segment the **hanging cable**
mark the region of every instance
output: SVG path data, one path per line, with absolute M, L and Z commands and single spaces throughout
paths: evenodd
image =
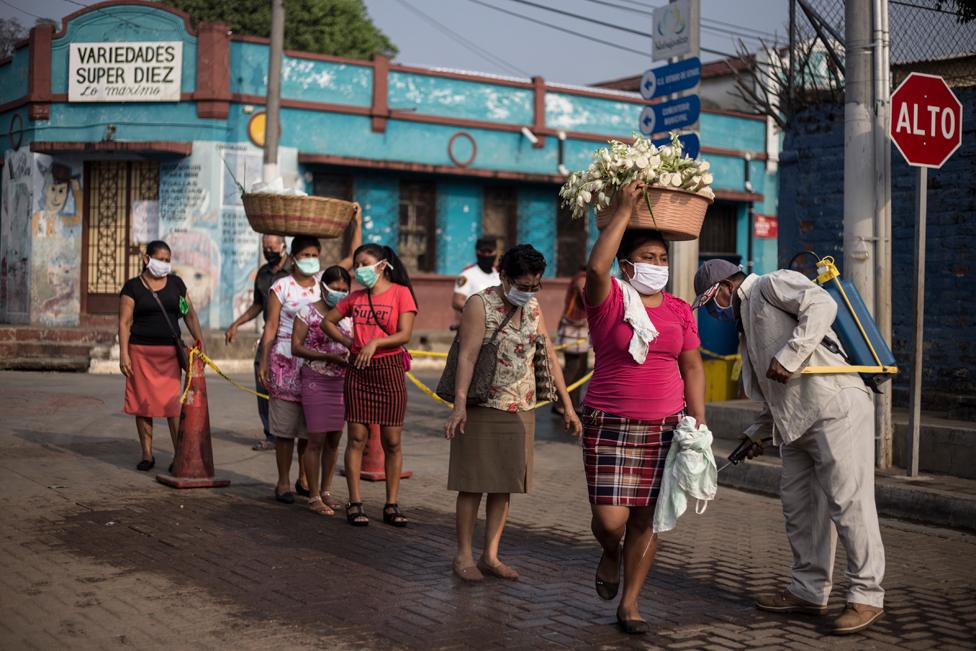
M 523 70 L 476 44 L 421 10 L 415 7 L 405 0 L 398 0 L 403 6 L 439 31 L 480 57 L 512 73 L 526 77 L 531 77 L 531 74 Z

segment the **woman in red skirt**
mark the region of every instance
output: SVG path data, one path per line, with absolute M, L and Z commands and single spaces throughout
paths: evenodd
M 354 254 L 355 279 L 366 288 L 353 292 L 327 314 L 321 326 L 325 333 L 350 349 L 350 366 L 345 377 L 344 396 L 348 435 L 345 462 L 349 499 L 346 508 L 347 521 L 356 527 L 369 525 L 360 496 L 360 473 L 363 451 L 368 437 L 370 424 L 379 424 L 381 431 L 381 441 L 385 456 L 386 503 L 383 509 L 383 522 L 398 527 L 406 526 L 407 520 L 397 505 L 402 461 L 400 442 L 407 400 L 405 377 L 409 356 L 404 348 L 411 338 L 417 307 L 409 277 L 403 264 L 390 247 L 371 243 L 358 247 Z M 351 337 L 342 333 L 338 324 L 346 317 L 352 317 L 354 331 Z
M 192 336 L 202 348 L 203 337 L 199 322 L 183 281 L 177 275 L 171 275 L 171 250 L 163 240 L 148 243 L 143 259 L 144 268 L 141 274 L 126 281 L 120 293 L 119 343 L 120 347 L 120 368 L 126 379 L 124 413 L 135 416 L 142 452 L 142 460 L 136 465 L 139 471 L 148 471 L 154 467 L 155 461 L 152 448 L 153 417 L 167 418 L 175 455 L 180 412 L 181 370 L 176 348 L 179 319 L 183 318 Z
M 596 572 L 595 587 L 601 599 L 612 600 L 620 587 L 620 565 L 623 561 L 623 592 L 617 611 L 618 626 L 628 634 L 644 634 L 649 628 L 639 614 L 638 597 L 653 560 L 657 542 L 651 528 L 666 458 L 677 423 L 686 414 L 704 422 L 704 374 L 695 319 L 687 303 L 663 291 L 669 276 L 667 244 L 656 231 L 627 230 L 635 200 L 642 196 L 640 187 L 621 188 L 622 201 L 593 248 L 587 268 L 584 296 L 592 346 L 595 354 L 595 370 L 583 402 L 583 454 L 592 512 L 592 531 L 604 550 Z M 615 258 L 622 273 L 620 278 L 612 277 L 611 270 Z

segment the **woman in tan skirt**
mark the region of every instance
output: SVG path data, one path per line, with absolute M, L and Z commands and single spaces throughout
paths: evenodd
M 471 297 L 465 306 L 459 331 L 460 343 L 455 391 L 455 406 L 445 426 L 445 435 L 451 442 L 448 489 L 458 491 L 456 518 L 458 549 L 453 565 L 454 572 L 464 581 L 481 581 L 485 574 L 511 580 L 518 580 L 518 573 L 498 559 L 498 548 L 508 513 L 511 493 L 527 493 L 531 485 L 536 395 L 534 359 L 537 339 L 542 338 L 547 350 L 554 381 L 564 413 L 564 428 L 575 436 L 581 434 L 581 425 L 574 410 L 535 295 L 541 288 L 541 278 L 546 266 L 545 258 L 530 245 L 519 245 L 506 252 L 500 263 L 501 286 L 489 288 Z M 481 345 L 497 332 L 498 353 L 497 366 L 488 399 L 476 405 L 468 404 L 467 396 Z M 481 558 L 476 564 L 473 559 L 472 538 L 482 495 L 487 493 L 485 542 Z

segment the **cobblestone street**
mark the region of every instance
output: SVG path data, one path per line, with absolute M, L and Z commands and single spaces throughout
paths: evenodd
M 209 374 L 210 412 L 218 474 L 233 481 L 225 490 L 174 491 L 133 468 L 139 457 L 133 419 L 121 414 L 121 377 L 0 372 L 0 497 L 0 646 L 4 648 L 405 648 L 703 648 L 976 649 L 976 536 L 884 519 L 883 532 L 887 548 L 886 619 L 863 635 L 844 639 L 827 635 L 830 619 L 763 615 L 752 607 L 754 593 L 783 587 L 791 559 L 777 500 L 723 488 L 704 515 L 685 514 L 676 531 L 665 536 L 643 594 L 643 615 L 652 623 L 652 634 L 640 640 L 626 638 L 613 626 L 615 605 L 599 600 L 592 586 L 599 550 L 589 531 L 589 510 L 578 447 L 552 430 L 549 412 L 540 410 L 533 494 L 514 497 L 509 526 L 502 543 L 503 559 L 522 573 L 517 583 L 488 580 L 477 586 L 462 585 L 451 573 L 454 494 L 445 490 L 448 447 L 439 432 L 443 409 L 413 389 L 404 440 L 405 464 L 415 475 L 403 483 L 401 504 L 412 523 L 405 531 L 382 525 L 383 485 L 365 484 L 366 509 L 374 522 L 366 529 L 349 528 L 342 517 L 323 518 L 306 511 L 303 499 L 289 507 L 273 501 L 274 454 L 250 450 L 260 430 L 253 398 Z M 164 423 L 156 421 L 157 471 L 164 471 L 172 458 Z M 839 553 L 831 615 L 843 607 L 843 553 Z M 345 498 L 344 480 L 337 478 L 336 493 Z

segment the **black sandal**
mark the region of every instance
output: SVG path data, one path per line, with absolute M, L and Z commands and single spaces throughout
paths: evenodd
M 369 519 L 364 510 L 362 502 L 348 502 L 345 507 L 346 511 L 347 520 L 350 525 L 355 526 L 364 527 L 369 525 Z
M 155 463 L 154 455 L 150 460 L 142 460 L 137 464 L 136 469 L 140 471 L 146 472 L 150 470 L 154 467 Z
M 397 527 L 407 527 L 408 520 L 401 512 L 397 503 L 388 503 L 384 505 L 383 512 L 383 520 L 386 524 Z

